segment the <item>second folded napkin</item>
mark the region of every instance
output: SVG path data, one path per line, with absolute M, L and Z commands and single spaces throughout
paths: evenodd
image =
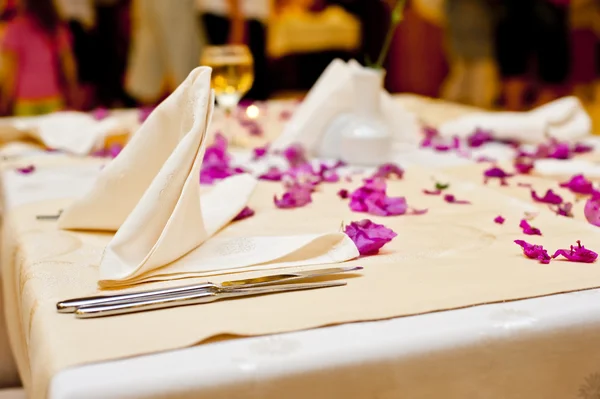
M 454 136 L 465 137 L 473 133 L 478 128 L 491 131 L 495 138 L 501 140 L 515 140 L 527 143 L 541 143 L 551 137 L 563 141 L 576 140 L 591 134 L 592 122 L 580 101 L 575 97 L 564 97 L 528 112 L 482 112 L 470 114 L 444 123 L 439 128 L 441 135 L 449 137 Z
M 223 257 L 222 249 L 216 252 L 204 245 L 207 240 L 231 221 L 246 205 L 258 181 L 247 173 L 231 177 L 213 187 L 210 191 L 201 193 L 199 174 L 207 139 L 207 130 L 213 111 L 214 97 L 210 89 L 210 68 L 200 67 L 191 72 L 188 78 L 162 103 L 152 113 L 120 154 L 104 168 L 91 191 L 64 210 L 58 222 L 60 228 L 67 229 L 117 231 L 105 250 L 100 265 L 99 285 L 108 287 L 127 285 L 159 279 L 186 277 L 214 271 L 213 262 Z M 268 246 L 281 249 L 272 254 L 264 251 L 265 246 L 254 246 L 244 253 L 236 252 L 219 270 L 269 263 L 277 259 L 286 260 L 287 255 L 316 245 L 316 249 L 295 258 L 291 265 L 308 262 L 327 263 L 347 260 L 358 255 L 354 244 L 341 233 L 313 235 L 307 240 L 306 236 L 270 237 Z M 176 261 L 199 247 L 202 258 L 182 270 Z M 329 256 L 334 252 L 344 255 Z

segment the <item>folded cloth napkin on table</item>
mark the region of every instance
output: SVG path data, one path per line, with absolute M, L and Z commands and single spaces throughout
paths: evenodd
M 137 127 L 137 113 L 132 112 L 109 116 L 99 121 L 91 115 L 86 113 L 70 111 L 65 111 L 34 117 L 25 117 L 7 118 L 0 123 L 0 141 L 7 142 L 25 138 L 32 139 L 41 143 L 47 148 L 61 150 L 77 155 L 86 155 L 102 147 L 104 139 L 112 134 L 132 133 Z
M 470 114 L 442 124 L 439 128 L 441 136 L 454 136 L 465 137 L 471 134 L 475 129 L 479 128 L 491 131 L 497 139 L 517 140 L 528 143 L 540 143 L 551 137 L 560 140 L 576 140 L 591 134 L 592 124 L 591 119 L 580 102 L 576 97 L 566 97 L 557 100 L 528 112 L 483 112 Z
M 202 245 L 213 235 L 231 221 L 245 206 L 257 183 L 256 179 L 246 174 L 231 177 L 218 184 L 210 191 L 201 195 L 199 173 L 206 145 L 208 126 L 213 112 L 214 96 L 210 89 L 211 68 L 201 67 L 191 72 L 188 78 L 150 115 L 118 157 L 104 168 L 91 191 L 64 210 L 58 222 L 60 228 L 117 231 L 105 250 L 100 266 L 100 285 L 107 286 L 127 285 L 144 281 L 167 279 L 175 275 L 190 276 L 207 272 L 267 263 L 279 259 L 292 265 L 343 261 L 358 256 L 355 245 L 342 233 L 284 237 L 269 237 L 268 244 L 257 245 L 265 239 L 256 238 L 220 239 L 214 252 L 206 251 L 212 247 Z M 198 256 L 192 264 L 173 263 L 174 268 L 162 268 L 201 246 Z M 308 249 L 300 256 L 288 257 L 302 249 Z M 245 249 L 226 253 L 228 248 Z M 252 246 L 244 245 L 250 240 L 254 240 Z M 265 251 L 270 245 L 277 250 Z
M 336 59 L 324 71 L 287 124 L 282 134 L 271 146 L 275 149 L 283 149 L 294 143 L 302 144 L 306 149 L 314 153 L 318 148 L 329 125 L 336 116 L 353 110 L 355 95 L 360 97 L 361 93 L 355 93 L 352 81 L 354 72 L 363 67 L 355 61 L 346 62 Z M 395 142 L 417 143 L 420 138 L 421 128 L 415 115 L 408 111 L 393 99 L 391 95 L 382 89 L 381 94 L 381 110 L 383 117 L 393 133 Z

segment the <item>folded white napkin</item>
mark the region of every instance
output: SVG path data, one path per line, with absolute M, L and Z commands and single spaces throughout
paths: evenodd
M 353 110 L 355 95 L 360 97 L 361 93 L 355 93 L 352 81 L 354 73 L 363 67 L 355 61 L 345 62 L 335 59 L 325 70 L 311 89 L 286 126 L 282 134 L 271 146 L 275 149 L 282 149 L 294 143 L 302 144 L 308 150 L 314 153 L 316 152 L 330 123 L 339 115 Z M 421 128 L 415 115 L 393 100 L 389 93 L 382 89 L 381 100 L 382 114 L 390 130 L 394 135 L 394 142 L 400 142 L 417 143 L 420 138 Z
M 232 256 L 226 257 L 223 248 L 216 252 L 204 245 L 207 240 L 231 221 L 245 206 L 257 183 L 256 179 L 246 174 L 230 177 L 201 195 L 199 174 L 207 139 L 207 130 L 213 111 L 214 97 L 210 89 L 210 68 L 200 67 L 192 71 L 189 76 L 148 118 L 118 157 L 104 168 L 91 191 L 64 210 L 58 222 L 60 228 L 117 231 L 104 253 L 100 265 L 100 285 L 115 286 L 170 278 L 174 275 L 190 276 L 210 273 L 223 257 L 229 262 L 223 268 L 240 268 L 285 257 L 288 251 L 293 253 L 316 242 L 320 244 L 299 260 L 309 262 L 314 258 L 323 263 L 346 260 L 358 255 L 355 245 L 342 233 L 335 233 L 336 245 L 322 245 L 331 235 L 316 235 L 307 240 L 305 236 L 287 237 L 269 237 L 269 245 L 279 250 L 264 251 L 265 246 L 240 246 L 248 251 L 234 251 Z M 199 247 L 201 259 L 186 266 L 171 263 Z M 340 252 L 338 243 L 342 245 L 342 257 L 331 252 Z M 286 239 L 292 242 L 285 247 L 281 243 Z M 235 242 L 230 243 L 224 248 L 235 248 Z M 251 238 L 233 239 L 243 241 Z M 174 268 L 162 267 L 171 264 Z
M 97 149 L 102 147 L 105 138 L 111 134 L 135 131 L 139 125 L 136 111 L 124 112 L 99 120 L 95 119 L 92 115 L 86 113 L 71 111 L 65 111 L 34 117 L 25 117 L 7 118 L 0 122 L 0 141 L 7 142 L 22 138 L 28 138 L 38 141 L 48 148 L 62 150 L 77 155 L 86 155 Z
M 555 159 L 541 159 L 535 161 L 535 172 L 537 175 L 548 176 L 570 176 L 583 173 L 586 177 L 596 179 L 600 178 L 600 164 L 580 159 L 559 160 Z
M 576 97 L 564 97 L 528 112 L 485 112 L 470 114 L 442 124 L 439 128 L 440 134 L 447 137 L 452 136 L 466 137 L 478 128 L 489 130 L 499 139 L 506 139 L 517 140 L 527 143 L 540 143 L 551 137 L 561 140 L 576 140 L 591 134 L 592 124 L 591 119 L 580 102 Z

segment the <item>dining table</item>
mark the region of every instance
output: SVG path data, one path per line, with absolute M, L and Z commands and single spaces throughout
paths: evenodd
M 64 368 L 51 377 L 46 396 L 51 399 L 61 399 L 256 398 L 361 398 L 394 399 L 403 397 L 414 399 L 444 398 L 448 399 L 555 398 L 592 399 L 600 397 L 600 351 L 593 349 L 600 347 L 600 287 L 516 300 L 489 303 L 378 320 L 338 324 L 275 334 L 241 337 L 222 336 L 188 347 L 124 358 L 106 360 Z M 33 204 L 81 196 L 92 187 L 103 166 L 111 160 L 97 157 L 78 157 L 44 149 L 29 143 L 7 143 L 0 152 L 0 202 L 3 216 Z M 19 311 L 22 305 L 5 296 L 0 299 L 0 322 L 0 388 L 19 385 L 18 372 L 36 377 L 36 370 L 18 370 L 11 352 L 15 350 L 35 351 L 45 362 L 52 363 L 56 355 L 53 349 L 27 345 L 17 348 L 7 334 L 7 325 L 22 323 L 27 326 L 25 342 L 34 342 L 33 336 L 52 333 L 42 324 L 31 323 L 30 315 Z M 416 147 L 402 150 L 393 160 L 404 167 L 426 167 L 466 181 L 480 179 L 482 165 L 455 154 Z M 431 125 L 473 112 L 473 108 L 410 95 L 400 95 L 396 100 Z M 27 257 L 5 252 L 6 242 L 19 241 L 24 248 L 30 245 L 28 228 L 14 224 L 21 219 L 5 219 L 2 226 L 2 269 L 6 271 L 28 261 Z M 252 156 L 252 146 L 258 145 L 264 136 L 249 138 L 231 151 L 234 161 L 244 165 Z M 480 155 L 494 158 L 499 162 L 510 162 L 513 152 L 504 146 L 492 144 L 479 150 Z M 285 116 L 269 120 L 267 140 L 272 139 L 286 122 Z M 557 183 L 557 176 L 532 176 L 531 183 L 550 188 Z M 21 290 L 27 290 L 40 276 L 30 267 L 31 276 L 20 276 Z M 293 111 L 296 102 L 265 105 L 277 109 L 277 115 Z M 52 251 L 52 242 L 36 240 L 37 250 Z M 81 339 L 72 343 L 75 351 L 96 343 Z M 48 307 L 26 304 L 31 311 L 49 311 Z M 35 173 L 23 173 L 17 170 L 35 164 Z M 589 143 L 598 143 L 598 139 L 590 138 Z M 185 328 L 174 324 L 168 328 Z M 592 152 L 587 159 L 598 157 Z

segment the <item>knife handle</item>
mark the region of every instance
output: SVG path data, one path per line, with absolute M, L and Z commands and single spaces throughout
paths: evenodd
M 149 299 L 155 297 L 159 297 L 198 291 L 209 290 L 215 290 L 219 288 L 216 285 L 209 282 L 197 284 L 153 290 L 124 294 L 101 296 L 78 298 L 66 300 L 57 303 L 56 307 L 59 313 L 72 313 L 81 307 L 85 307 L 125 303 L 132 301 L 138 301 L 142 299 Z
M 186 295 L 152 298 L 141 301 L 125 303 L 111 304 L 97 306 L 81 307 L 74 312 L 77 319 L 84 319 L 120 315 L 139 312 L 163 309 L 181 306 L 202 304 L 212 302 L 219 299 L 219 294 L 215 291 L 203 291 Z

